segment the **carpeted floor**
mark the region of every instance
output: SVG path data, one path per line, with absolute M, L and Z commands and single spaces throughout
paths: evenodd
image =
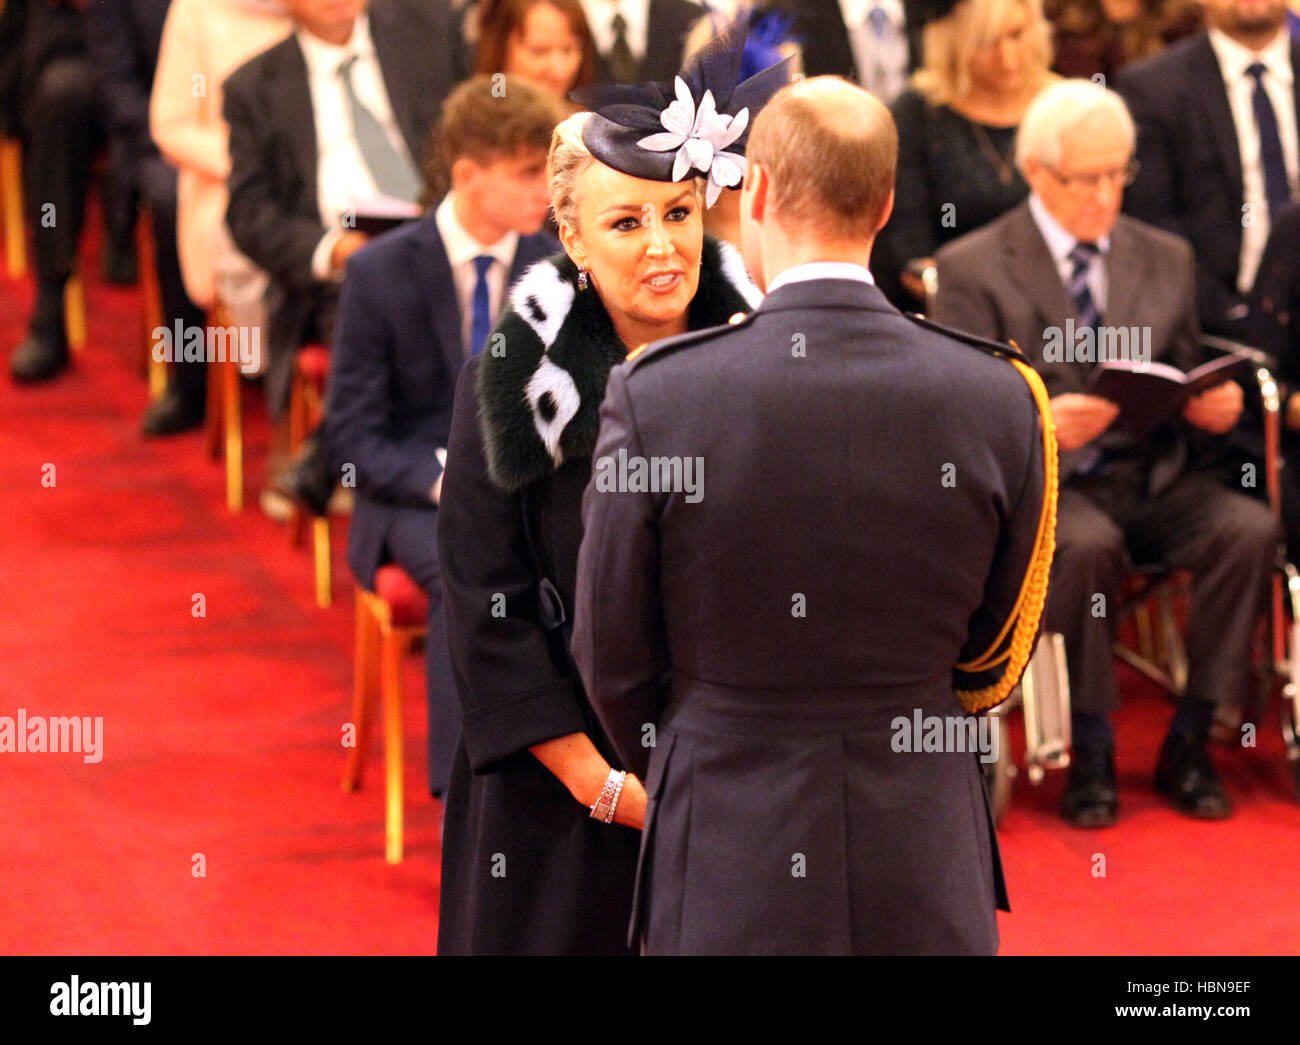
M 234 517 L 224 510 L 222 468 L 205 458 L 200 435 L 147 444 L 137 434 L 146 391 L 139 369 L 143 337 L 137 292 L 103 287 L 88 263 L 89 344 L 70 374 L 45 388 L 23 389 L 0 377 L 0 487 L 8 497 L 0 562 L 0 714 L 103 716 L 103 761 L 88 765 L 79 754 L 0 753 L 0 954 L 433 953 L 437 930 L 439 808 L 424 792 L 422 671 L 408 663 L 408 859 L 391 868 L 382 857 L 382 767 L 376 750 L 364 792 L 342 794 L 342 726 L 350 717 L 352 599 L 342 554 L 344 525 L 336 525 L 335 607 L 322 611 L 312 602 L 311 559 L 255 508 L 269 434 L 254 389 L 249 389 L 249 508 Z M 1014 914 L 1001 917 L 1003 953 L 1300 953 L 1300 807 L 1292 797 L 1274 714 L 1263 724 L 1257 749 L 1215 753 L 1239 812 L 1227 823 L 1193 824 L 1167 809 L 1150 790 L 1150 772 L 1170 708 L 1151 687 L 1126 674 L 1126 706 L 1117 721 L 1122 821 L 1112 830 L 1091 834 L 1068 828 L 1056 814 L 1063 774 L 1033 789 L 1022 776 L 1000 837 Z M 0 278 L 0 361 L 22 335 L 32 287 Z M 206 616 L 192 613 L 201 593 Z

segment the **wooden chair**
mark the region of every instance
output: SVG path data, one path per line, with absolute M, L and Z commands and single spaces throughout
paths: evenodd
M 147 376 L 150 402 L 160 399 L 166 391 L 168 380 L 168 364 L 153 357 L 154 332 L 165 324 L 163 313 L 156 255 L 152 232 L 152 217 L 148 205 L 142 203 L 139 210 L 136 229 L 136 237 L 143 308 L 144 342 L 145 346 L 144 369 Z M 182 346 L 174 344 L 172 352 L 178 352 Z
M 398 864 L 403 858 L 404 830 L 404 756 L 402 656 L 425 637 L 428 608 L 427 598 L 401 567 L 389 564 L 376 571 L 374 591 L 356 590 L 355 661 L 353 708 L 356 743 L 349 753 L 342 785 L 346 793 L 360 789 L 369 738 L 369 724 L 377 694 L 382 699 L 384 738 L 386 795 L 385 810 L 385 852 L 387 863 Z
M 21 167 L 21 143 L 15 139 L 2 139 L 0 143 L 0 221 L 3 225 L 6 265 L 9 276 L 15 280 L 25 276 L 27 267 Z
M 225 362 L 209 361 L 207 378 L 206 439 L 209 455 L 214 461 L 224 456 L 226 479 L 226 501 L 228 510 L 233 513 L 241 511 L 243 506 L 244 486 L 241 389 L 239 363 L 237 359 L 229 359 Z M 228 326 L 227 313 L 219 301 L 208 317 L 209 325 Z
M 309 344 L 300 349 L 295 358 L 289 417 L 290 435 L 290 453 L 296 453 L 312 430 L 319 425 L 324 413 L 324 399 L 330 364 L 328 348 L 320 344 Z M 331 537 L 329 516 L 311 518 L 316 601 L 319 607 L 329 607 L 332 603 L 332 570 Z M 302 544 L 306 516 L 300 509 L 295 508 L 289 527 L 290 540 L 296 547 Z

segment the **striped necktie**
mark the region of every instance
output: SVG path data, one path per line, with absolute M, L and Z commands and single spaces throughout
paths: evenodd
M 1075 305 L 1078 318 L 1079 326 L 1096 328 L 1101 320 L 1088 283 L 1088 278 L 1092 263 L 1099 253 L 1099 249 L 1095 244 L 1079 240 L 1068 256 L 1074 266 L 1068 284 L 1068 291 Z

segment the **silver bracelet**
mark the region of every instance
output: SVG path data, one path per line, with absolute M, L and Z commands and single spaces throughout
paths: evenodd
M 600 794 L 595 802 L 590 808 L 590 816 L 606 824 L 611 823 L 627 776 L 626 771 L 611 769 Z

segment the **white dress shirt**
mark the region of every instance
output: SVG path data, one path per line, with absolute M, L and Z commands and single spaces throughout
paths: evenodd
M 1256 81 L 1245 70 L 1256 61 L 1267 67 L 1261 80 L 1277 119 L 1285 166 L 1294 199 L 1300 176 L 1300 145 L 1297 141 L 1297 117 L 1293 93 L 1294 72 L 1290 58 L 1290 38 L 1284 26 L 1263 50 L 1255 53 L 1217 29 L 1209 29 L 1209 39 L 1220 66 L 1236 131 L 1242 169 L 1243 202 L 1249 206 L 1254 221 L 1243 225 L 1237 286 L 1239 293 L 1249 294 L 1267 241 L 1271 223 L 1268 209 L 1259 133 L 1252 102 Z
M 332 249 L 345 230 L 339 221 L 357 200 L 378 196 L 376 184 L 361 155 L 352 122 L 348 100 L 338 69 L 353 53 L 358 56 L 350 75 L 358 100 L 376 117 L 401 155 L 410 160 L 410 154 L 392 110 L 368 26 L 368 17 L 363 14 L 356 19 L 351 39 L 345 45 L 333 45 L 299 28 L 294 31 L 307 66 L 314 120 L 317 154 L 317 191 L 320 216 L 327 231 L 314 252 L 312 262 L 313 274 L 319 281 L 342 276 L 329 266 Z
M 633 58 L 640 62 L 646 53 L 648 26 L 649 0 L 582 0 L 582 5 L 598 52 L 603 56 L 608 56 L 615 40 L 616 35 L 612 22 L 616 14 L 621 14 L 627 23 L 624 34 Z
M 858 74 L 858 83 L 886 104 L 892 102 L 907 84 L 910 52 L 906 30 L 906 17 L 902 0 L 839 0 L 840 11 L 849 37 Z M 879 6 L 887 18 L 882 34 L 877 37 L 870 13 Z
M 874 277 L 868 268 L 851 262 L 816 261 L 794 266 L 779 273 L 768 285 L 765 293 L 769 294 L 781 286 L 791 283 L 807 281 L 831 279 L 848 279 L 875 286 Z
M 1063 284 L 1068 289 L 1074 271 L 1075 263 L 1068 255 L 1080 241 L 1060 225 L 1035 193 L 1030 194 L 1028 204 L 1032 216 L 1047 245 Z M 1096 244 L 1100 252 L 1091 259 L 1087 277 L 1088 287 L 1099 316 L 1104 319 L 1108 297 L 1108 255 L 1110 247 L 1110 236 L 1104 236 Z
M 469 357 L 473 315 L 473 295 L 478 280 L 474 259 L 484 253 L 497 259 L 487 272 L 490 314 L 494 322 L 502 309 L 509 273 L 514 260 L 519 237 L 517 232 L 511 231 L 491 245 L 482 244 L 465 229 L 455 213 L 455 194 L 452 190 L 435 209 L 435 220 L 451 269 L 462 321 L 462 350 Z

